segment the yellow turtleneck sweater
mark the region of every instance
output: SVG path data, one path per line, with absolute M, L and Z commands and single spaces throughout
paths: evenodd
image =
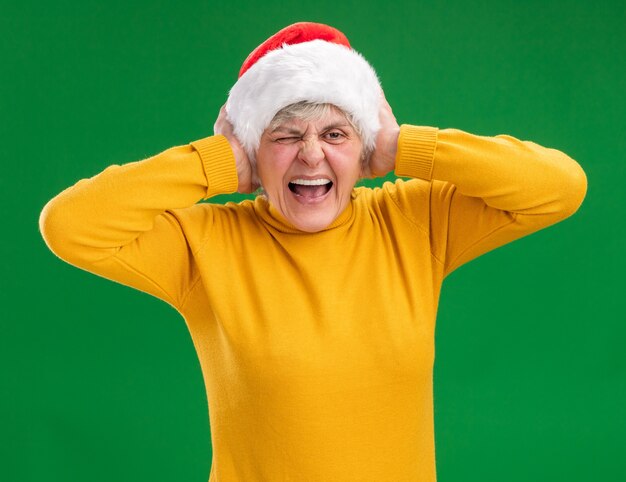
M 41 214 L 40 227 L 48 246 L 62 259 L 84 269 L 157 296 L 174 306 L 185 318 L 202 366 L 208 399 L 213 451 L 210 482 L 354 482 L 358 481 L 435 482 L 432 373 L 434 357 L 434 328 L 441 283 L 448 273 L 481 254 L 564 219 L 576 212 L 586 193 L 587 179 L 579 164 L 561 152 L 508 136 L 482 137 L 458 130 L 402 125 L 395 174 L 415 178 L 386 184 L 381 188 L 355 188 L 352 203 L 329 228 L 313 235 L 296 231 L 263 197 L 237 204 L 195 203 L 204 198 L 237 190 L 237 178 L 233 155 L 225 138 L 219 135 L 172 148 L 143 161 L 109 167 L 93 178 L 81 180 L 50 201 Z

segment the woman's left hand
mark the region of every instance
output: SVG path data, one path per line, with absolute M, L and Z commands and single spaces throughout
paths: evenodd
M 376 145 L 374 150 L 370 156 L 369 161 L 364 169 L 363 177 L 381 177 L 386 175 L 395 168 L 395 160 L 397 149 L 397 145 L 400 129 L 392 110 L 384 95 L 384 93 L 381 89 L 381 104 L 379 112 L 379 117 L 381 126 L 376 139 Z

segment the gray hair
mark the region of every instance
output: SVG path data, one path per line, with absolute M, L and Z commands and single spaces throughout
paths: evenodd
M 296 118 L 305 122 L 317 120 L 327 114 L 331 109 L 335 109 L 343 115 L 361 140 L 362 138 L 362 130 L 359 125 L 355 122 L 353 116 L 333 104 L 327 103 L 320 103 L 304 101 L 300 101 L 286 106 L 277 112 L 270 123 L 267 129 L 272 130 L 276 128 L 281 124 L 289 120 Z M 371 149 L 369 152 L 364 148 L 361 154 L 361 162 L 365 167 L 365 163 L 371 153 Z

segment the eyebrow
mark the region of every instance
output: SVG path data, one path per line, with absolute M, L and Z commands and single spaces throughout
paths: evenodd
M 271 133 L 274 133 L 279 131 L 284 132 L 291 134 L 298 135 L 302 135 L 302 131 L 296 128 L 283 126 L 281 125 L 272 130 Z M 329 124 L 325 126 L 320 130 L 325 131 L 332 129 L 342 127 L 348 127 L 350 123 L 343 121 L 334 122 Z
M 284 127 L 286 126 L 279 126 L 277 127 L 270 132 L 274 133 L 279 131 L 284 132 L 291 134 L 301 134 L 301 132 L 299 129 Z

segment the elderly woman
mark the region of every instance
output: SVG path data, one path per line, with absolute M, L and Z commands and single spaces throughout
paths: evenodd
M 567 218 L 577 210 L 586 193 L 586 176 L 578 164 L 562 152 L 508 136 L 483 137 L 452 129 L 397 124 L 372 68 L 349 44 L 342 32 L 319 24 L 301 23 L 285 28 L 262 44 L 248 57 L 215 125 L 215 134 L 137 162 L 111 166 L 93 178 L 81 180 L 47 203 L 39 221 L 45 241 L 57 256 L 81 268 L 157 296 L 175 307 L 187 322 L 205 377 L 214 450 L 210 482 L 303 481 L 435 481 L 432 375 L 435 320 L 442 281 L 452 271 L 481 254 Z M 227 204 L 197 203 L 218 194 L 254 191 L 259 185 L 264 191 L 253 200 Z M 374 188 L 354 187 L 359 179 L 391 173 L 410 178 Z

